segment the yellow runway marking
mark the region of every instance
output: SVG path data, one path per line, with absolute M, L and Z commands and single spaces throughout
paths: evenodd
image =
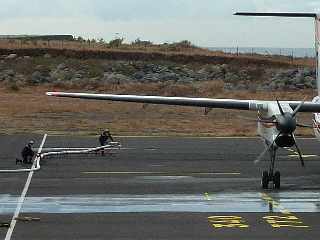
M 111 172 L 82 172 L 82 174 L 95 175 L 93 174 L 110 175 L 135 175 L 146 174 L 165 175 L 173 175 L 177 176 L 194 175 L 241 175 L 241 173 L 235 172 L 225 173 L 221 172 L 146 172 L 143 171 L 139 172 L 140 171 L 134 172 L 113 172 L 109 171 Z
M 309 226 L 304 224 L 302 221 L 287 209 L 284 208 L 280 203 L 276 201 L 266 193 L 261 193 L 261 198 L 273 207 L 278 208 L 281 213 L 285 215 L 286 216 L 281 216 L 275 215 L 262 217 L 268 223 L 274 228 L 284 228 L 282 227 L 291 228 L 309 228 Z
M 262 218 L 266 220 L 267 224 L 268 223 L 274 228 L 284 228 L 282 227 L 291 228 L 309 228 L 309 226 L 305 225 L 304 224 L 299 218 L 293 215 L 289 215 L 287 216 L 266 216 Z
M 284 208 L 280 205 L 281 204 L 272 199 L 269 195 L 265 193 L 261 193 L 261 198 L 269 204 L 270 204 L 274 207 L 278 208 L 281 213 L 286 214 L 291 214 L 290 211 Z
M 249 226 L 245 221 L 242 217 L 238 216 L 211 216 L 207 218 L 209 222 L 214 228 L 246 228 L 244 229 L 249 228 Z
M 287 155 L 289 156 L 287 157 L 299 157 L 299 153 L 298 152 L 294 150 L 289 148 L 285 148 L 286 150 L 294 154 Z M 303 158 L 311 158 L 318 157 L 318 155 L 310 154 L 308 155 L 302 155 Z
M 212 200 L 211 195 L 208 195 L 210 194 L 206 192 L 205 194 L 204 192 L 205 198 L 206 200 L 211 201 Z

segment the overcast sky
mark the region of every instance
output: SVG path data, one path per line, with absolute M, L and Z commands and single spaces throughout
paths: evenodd
M 261 18 L 231 16 L 235 11 L 263 11 L 320 12 L 320 0 L 179 0 L 66 0 L 1 0 L 0 17 L 0 34 L 71 34 L 77 36 L 83 36 L 87 38 L 102 38 L 109 40 L 118 35 L 124 37 L 128 43 L 138 38 L 158 43 L 179 41 L 187 39 L 200 46 L 217 47 L 233 47 L 237 46 L 248 47 L 314 47 L 314 28 L 313 21 L 309 19 Z

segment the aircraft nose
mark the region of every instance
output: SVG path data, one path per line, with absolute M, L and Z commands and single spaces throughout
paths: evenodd
M 288 134 L 293 133 L 296 129 L 296 119 L 290 114 L 286 114 L 282 116 L 280 116 L 278 117 L 277 122 L 277 128 L 281 133 Z

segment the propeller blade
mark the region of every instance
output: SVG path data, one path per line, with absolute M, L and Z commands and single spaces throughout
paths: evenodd
M 265 149 L 254 161 L 254 164 L 256 164 L 260 162 L 264 156 L 270 149 L 272 146 L 272 144 L 270 145 L 266 148 Z
M 302 154 L 297 144 L 296 139 L 293 133 L 292 136 L 294 140 L 294 144 L 297 150 L 300 160 L 302 167 L 306 166 L 305 165 L 302 155 Z
M 257 122 L 257 118 L 250 117 L 238 115 L 236 116 L 238 120 L 239 119 L 251 122 Z
M 275 124 L 278 123 L 274 120 L 270 120 L 257 118 L 254 118 L 243 116 L 238 115 L 237 118 L 250 122 L 254 122 L 269 123 Z
M 272 143 L 266 148 L 265 149 L 259 156 L 255 159 L 254 164 L 256 164 L 260 162 L 266 153 L 267 152 L 272 148 L 275 142 L 280 135 L 282 133 L 279 133 Z
M 280 111 L 281 115 L 284 115 L 284 113 L 279 101 L 277 100 L 276 100 Z
M 306 98 L 304 98 L 302 102 L 301 100 L 301 102 L 295 109 L 292 114 L 292 115 L 294 118 L 304 103 Z
M 296 124 L 298 127 L 309 128 L 313 129 L 315 127 L 311 126 L 313 125 L 303 124 L 298 123 Z
M 259 119 L 257 120 L 258 122 L 267 123 L 275 124 L 278 123 L 274 120 L 269 120 Z

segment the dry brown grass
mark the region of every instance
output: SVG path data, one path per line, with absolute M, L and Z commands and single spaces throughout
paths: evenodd
M 200 108 L 171 106 L 149 105 L 145 108 L 142 104 L 128 103 L 116 103 L 104 101 L 92 101 L 76 99 L 59 99 L 45 96 L 45 92 L 53 89 L 49 86 L 42 86 L 25 89 L 18 92 L 13 92 L 4 88 L 0 88 L 0 113 L 1 119 L 0 132 L 5 133 L 25 132 L 32 133 L 39 133 L 44 132 L 66 134 L 95 134 L 103 128 L 108 127 L 115 133 L 121 135 L 186 135 L 209 136 L 256 136 L 256 124 L 246 118 L 256 118 L 256 112 L 216 109 L 212 110 L 208 115 L 204 115 L 204 109 Z M 312 91 L 262 93 L 236 92 L 222 92 L 221 83 L 205 83 L 199 86 L 193 86 L 188 93 L 193 96 L 202 96 L 247 99 L 285 99 L 302 99 L 306 95 L 310 100 L 313 95 Z M 108 89 L 108 93 L 131 92 L 139 94 L 158 93 L 153 95 L 161 95 L 166 93 L 170 95 L 183 93 L 186 87 L 175 86 L 175 90 L 168 91 L 172 88 L 154 85 L 136 86 L 132 85 L 123 86 L 119 89 Z M 302 122 L 310 123 L 311 119 L 311 114 L 300 114 Z M 298 134 L 309 135 L 313 133 L 308 130 L 299 130 Z M 68 89 L 78 91 L 81 89 Z M 65 90 L 58 88 L 54 90 Z
M 104 52 L 104 58 L 108 53 L 108 57 L 114 59 L 119 59 L 119 57 L 140 60 L 171 60 L 179 62 L 186 62 L 205 63 L 214 62 L 218 63 L 231 62 L 234 64 L 246 65 L 248 63 L 254 63 L 266 65 L 281 66 L 304 66 L 313 67 L 315 64 L 314 60 L 310 58 L 302 58 L 292 59 L 288 57 L 279 56 L 240 54 L 240 55 L 225 53 L 221 51 L 212 51 L 196 47 L 186 48 L 179 48 L 172 50 L 172 48 L 161 45 L 153 45 L 146 47 L 125 44 L 118 48 L 110 48 L 107 44 L 93 43 L 89 44 L 85 42 L 71 41 L 36 41 L 6 40 L 2 39 L 0 42 L 0 50 L 7 50 L 11 52 L 23 52 L 26 50 L 36 50 L 35 55 L 42 51 L 47 51 L 50 53 L 57 55 L 64 55 L 68 57 L 84 58 L 88 58 L 92 57 L 97 58 L 101 58 Z M 30 54 L 30 51 L 26 52 Z
M 1 119 L 0 132 L 4 133 L 27 132 L 41 132 L 79 134 L 96 134 L 100 129 L 108 127 L 117 134 L 152 135 L 189 135 L 212 136 L 254 136 L 256 132 L 256 124 L 245 119 L 257 117 L 255 112 L 214 109 L 208 115 L 204 115 L 204 109 L 189 107 L 183 107 L 152 105 L 145 107 L 141 104 L 127 103 L 114 103 L 103 101 L 91 101 L 75 99 L 58 99 L 45 96 L 46 91 L 63 91 L 100 92 L 122 94 L 156 95 L 200 97 L 273 100 L 277 98 L 284 100 L 302 100 L 305 96 L 310 100 L 314 95 L 313 91 L 276 92 L 224 91 L 224 81 L 210 81 L 193 84 L 128 84 L 124 85 L 76 84 L 61 83 L 23 88 L 19 90 L 13 86 L 0 86 L 0 115 Z M 287 58 L 268 58 L 261 56 L 254 56 L 242 55 L 238 56 L 196 48 L 184 49 L 173 51 L 155 46 L 146 48 L 127 46 L 126 45 L 119 49 L 111 49 L 99 44 L 88 45 L 83 43 L 75 42 L 45 41 L 37 41 L 37 43 L 0 40 L 0 50 L 5 49 L 8 53 L 21 50 L 21 54 L 31 53 L 40 58 L 33 58 L 31 63 L 27 61 L 20 61 L 18 65 L 14 60 L 6 62 L 8 68 L 12 68 L 24 74 L 29 75 L 34 71 L 34 66 L 39 65 L 49 66 L 54 61 L 59 62 L 61 57 L 69 60 L 68 64 L 82 65 L 81 55 L 85 58 L 90 67 L 98 63 L 99 51 L 110 53 L 111 60 L 125 57 L 152 60 L 172 60 L 183 62 L 191 61 L 193 65 L 200 65 L 204 62 L 223 63 L 227 62 L 238 67 L 258 62 L 264 66 L 290 66 L 294 65 L 307 66 L 313 66 L 313 61 L 306 59 L 299 59 L 292 62 Z M 49 50 L 60 50 L 52 52 L 57 54 L 57 58 L 45 59 L 41 54 L 49 52 Z M 308 123 L 311 119 L 310 114 L 301 114 L 302 121 Z M 302 130 L 299 134 L 311 134 L 310 130 Z M 63 54 L 70 54 L 71 58 L 64 58 Z M 94 56 L 94 59 L 86 58 L 86 56 Z M 93 68 L 92 75 L 98 70 Z M 22 51 L 26 49 L 33 51 L 29 52 Z M 71 54 L 68 50 L 75 50 Z

